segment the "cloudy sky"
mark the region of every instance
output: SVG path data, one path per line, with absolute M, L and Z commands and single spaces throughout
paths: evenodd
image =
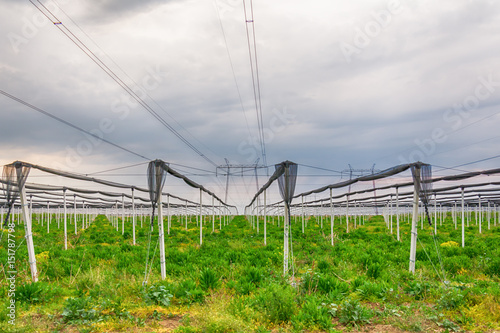
M 168 0 L 32 1 L 47 14 L 52 13 L 52 23 L 29 1 L 0 0 L 0 90 L 61 118 L 135 153 L 126 152 L 75 130 L 0 94 L 0 165 L 19 160 L 86 174 L 142 163 L 158 158 L 181 166 L 177 168 L 223 197 L 225 178 L 212 176 L 216 165 L 224 164 L 226 157 L 232 164 L 250 164 L 263 159 L 258 139 L 259 135 L 246 30 L 255 28 L 263 125 L 268 166 L 288 159 L 300 164 L 341 171 L 351 166 L 358 169 L 382 169 L 399 164 L 419 160 L 432 164 L 436 174 L 458 173 L 442 167 L 469 170 L 497 167 L 499 159 L 487 159 L 498 155 L 500 119 L 500 2 L 491 0 L 385 1 L 289 0 L 253 1 L 253 24 L 245 22 L 243 2 L 239 0 Z M 299 166 L 298 192 L 340 180 L 339 173 Z M 252 173 L 246 172 L 246 177 L 231 178 L 230 203 L 246 203 L 257 188 Z M 145 186 L 146 165 L 97 174 L 104 178 Z M 106 71 L 139 95 L 147 106 L 140 106 Z M 198 154 L 166 128 L 171 127 L 197 149 Z M 177 183 L 171 192 L 189 195 L 189 190 Z M 81 48 L 85 48 L 101 61 L 100 68 Z M 260 170 L 259 183 L 266 182 L 266 171 Z M 163 126 L 149 111 L 153 111 L 167 123 Z M 250 0 L 246 0 L 247 15 L 250 21 Z M 67 35 L 81 43 L 78 47 Z M 187 169 L 184 165 L 204 170 Z

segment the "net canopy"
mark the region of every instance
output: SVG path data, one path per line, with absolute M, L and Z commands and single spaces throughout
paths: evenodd
M 14 162 L 5 167 L 0 181 L 3 190 L 0 194 L 0 206 L 9 207 L 17 206 L 18 188 L 17 183 L 17 170 L 20 170 L 28 199 L 33 208 L 46 208 L 48 204 L 53 208 L 60 207 L 76 208 L 91 207 L 101 209 L 116 209 L 118 205 L 125 208 L 133 206 L 133 200 L 143 208 L 151 208 L 151 199 L 157 202 L 160 193 L 168 197 L 169 201 L 162 204 L 183 213 L 190 211 L 194 212 L 201 207 L 208 211 L 216 209 L 225 214 L 231 212 L 237 213 L 236 207 L 227 204 L 210 191 L 173 169 L 166 163 L 157 159 L 153 165 L 161 175 L 157 180 L 156 171 L 149 174 L 155 176 L 153 180 L 148 178 L 148 188 L 91 177 L 86 175 L 63 171 L 21 161 Z M 167 172 L 192 187 L 196 187 L 213 196 L 216 201 L 215 205 L 206 204 L 200 205 L 200 202 L 190 200 L 173 194 L 169 192 L 158 192 L 158 188 L 162 189 Z M 42 172 L 32 177 L 47 177 L 43 174 L 54 175 L 76 180 L 75 185 L 65 186 L 26 182 L 29 170 L 36 170 Z M 157 189 L 150 192 L 149 182 Z M 104 187 L 116 189 L 117 191 L 107 191 Z M 84 181 L 85 185 L 77 185 L 78 181 Z M 88 183 L 96 184 L 89 188 Z M 63 197 L 66 192 L 66 201 Z
M 411 166 L 411 170 L 415 188 L 419 193 L 419 197 L 424 205 L 426 215 L 429 225 L 433 225 L 432 224 L 428 209 L 430 198 L 432 194 L 432 169 L 431 165 L 427 164 L 417 163 Z
M 284 202 L 288 205 L 291 203 L 294 194 L 297 176 L 297 171 L 298 169 L 297 164 L 289 161 L 286 161 L 279 164 L 275 165 L 276 172 L 282 174 L 278 178 L 278 182 L 280 194 Z
M 159 198 L 162 192 L 166 177 L 166 173 L 165 171 L 167 167 L 164 161 L 156 160 L 149 163 L 147 173 L 149 195 L 153 208 L 157 203 Z
M 430 165 L 420 162 L 400 165 L 387 169 L 376 174 L 360 177 L 327 185 L 295 195 L 294 198 L 300 197 L 304 199 L 308 196 L 314 196 L 314 199 L 305 200 L 301 203 L 289 204 L 295 215 L 304 213 L 303 207 L 311 212 L 315 209 L 325 208 L 324 213 L 331 212 L 330 199 L 335 207 L 345 208 L 351 205 L 351 211 L 355 212 L 354 206 L 358 207 L 357 211 L 362 211 L 377 215 L 376 208 L 394 207 L 397 198 L 399 207 L 409 207 L 413 205 L 414 186 L 416 185 L 420 200 L 423 204 L 423 208 L 427 207 L 436 210 L 435 206 L 450 207 L 460 205 L 463 197 L 465 205 L 472 207 L 480 205 L 480 201 L 486 204 L 500 205 L 500 182 L 497 177 L 500 173 L 500 169 L 498 168 L 435 177 Z M 284 206 L 284 199 L 267 205 L 268 212 L 279 212 Z M 348 186 L 354 183 L 360 183 L 362 189 L 355 191 L 348 192 Z M 371 186 L 374 178 L 383 180 L 379 186 Z M 324 192 L 329 189 L 334 189 L 337 193 L 332 192 L 331 196 Z M 254 207 L 253 210 L 262 211 L 261 207 Z M 323 197 L 317 198 L 315 196 L 323 193 Z
M 13 206 L 18 197 L 20 193 L 20 189 L 24 187 L 30 168 L 18 162 L 7 165 L 5 165 L 3 169 L 2 180 L 2 185 L 4 193 L 6 203 L 8 210 L 5 222 L 8 221 L 9 216 Z

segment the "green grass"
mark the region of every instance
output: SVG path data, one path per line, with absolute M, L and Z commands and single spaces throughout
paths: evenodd
M 335 221 L 335 246 L 330 245 L 330 220 L 324 217 L 322 230 L 314 217 L 308 220 L 306 232 L 302 235 L 300 218 L 292 218 L 294 275 L 282 277 L 283 225 L 268 217 L 267 245 L 263 245 L 262 224 L 258 235 L 243 216 L 236 216 L 229 226 L 211 233 L 211 221 L 205 225 L 203 245 L 199 247 L 199 229 L 193 221 L 186 231 L 173 216 L 171 233 L 165 237 L 166 279 L 161 281 L 156 227 L 151 238 L 150 260 L 154 259 L 147 285 L 143 286 L 148 240 L 148 223 L 137 227 L 137 245 L 132 245 L 132 227 L 127 219 L 124 235 L 115 230 L 105 216 L 98 216 L 88 229 L 80 230 L 76 236 L 71 223 L 68 228 L 68 250 L 64 250 L 64 233 L 53 220 L 50 233 L 46 234 L 46 227 L 34 222 L 33 231 L 40 283 L 31 284 L 22 224 L 16 227 L 16 242 L 21 245 L 16 253 L 16 326 L 8 323 L 7 311 L 9 287 L 4 277 L 0 285 L 0 331 L 10 332 L 95 331 L 160 331 L 175 328 L 177 332 L 216 332 L 323 331 L 327 330 L 348 331 L 360 326 L 390 325 L 397 329 L 414 331 L 443 330 L 465 330 L 486 331 L 500 328 L 500 260 L 500 227 L 494 227 L 479 234 L 474 222 L 466 230 L 466 248 L 439 246 L 439 254 L 435 249 L 429 226 L 419 229 L 419 237 L 424 247 L 418 245 L 415 275 L 408 273 L 410 227 L 407 221 L 401 220 L 401 242 L 397 242 L 394 234 L 390 234 L 381 216 L 372 217 L 364 224 L 345 232 L 345 224 Z M 461 242 L 461 235 L 448 216 L 443 226 L 438 226 L 438 245 L 449 241 Z M 5 265 L 7 258 L 5 234 L 0 247 L 0 262 Z M 441 270 L 438 257 L 441 257 L 447 282 L 445 286 L 440 280 Z

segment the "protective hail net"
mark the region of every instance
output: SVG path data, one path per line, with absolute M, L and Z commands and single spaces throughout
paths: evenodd
M 427 164 L 422 164 L 418 165 L 413 165 L 411 168 L 413 178 L 415 186 L 418 188 L 420 200 L 423 203 L 427 219 L 430 226 L 432 226 L 431 218 L 430 217 L 428 208 L 432 193 L 432 169 L 431 165 Z
M 6 222 L 7 222 L 15 202 L 19 196 L 19 189 L 24 186 L 28 175 L 30 170 L 30 168 L 22 165 L 21 163 L 14 163 L 9 165 L 4 166 L 3 170 L 2 179 L 2 185 L 4 192 L 6 203 L 8 209 L 6 217 L 4 221 L 4 226 Z
M 277 176 L 280 194 L 284 202 L 286 220 L 284 221 L 285 225 L 284 231 L 285 235 L 284 260 L 284 275 L 288 270 L 288 248 L 290 254 L 292 270 L 292 283 L 295 283 L 295 271 L 293 255 L 293 247 L 292 234 L 290 226 L 290 204 L 293 198 L 296 183 L 297 173 L 297 164 L 289 161 L 286 161 L 275 166 L 276 169 L 275 174 Z
M 155 207 L 158 202 L 160 196 L 165 182 L 166 176 L 166 171 L 167 167 L 164 161 L 156 160 L 149 163 L 148 168 L 147 176 L 148 180 L 148 184 L 149 194 L 153 209 L 152 214 L 151 225 L 153 226 Z
M 298 169 L 297 164 L 288 161 L 280 164 L 274 165 L 277 172 L 281 171 L 282 173 L 278 180 L 280 195 L 288 206 L 291 202 L 294 194 Z
M 149 162 L 147 174 L 149 194 L 152 206 L 151 227 L 149 228 L 147 254 L 146 258 L 145 267 L 144 279 L 142 284 L 145 287 L 148 281 L 148 278 L 152 268 L 155 256 L 158 243 L 156 244 L 153 256 L 150 264 L 149 261 L 151 245 L 151 236 L 154 223 L 155 211 L 155 207 L 158 203 L 159 199 L 162 194 L 162 190 L 165 182 L 166 176 L 166 172 L 168 167 L 164 161 L 158 160 Z M 160 222 L 160 216 L 157 222 Z M 148 270 L 148 264 L 150 269 Z

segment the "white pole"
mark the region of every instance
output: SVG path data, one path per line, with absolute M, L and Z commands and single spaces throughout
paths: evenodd
M 334 237 L 333 233 L 334 221 L 334 216 L 333 203 L 332 192 L 332 188 L 330 188 L 330 212 L 331 224 L 331 245 L 334 246 Z
M 64 189 L 63 192 L 64 210 L 64 238 L 65 250 L 67 250 L 67 216 L 66 199 L 66 189 Z
M 419 210 L 419 199 L 420 177 L 420 167 L 416 167 L 416 175 L 414 185 L 413 209 L 412 223 L 411 228 L 411 245 L 410 252 L 409 271 L 413 273 L 415 272 L 416 249 L 417 239 L 417 226 L 419 215 L 418 216 Z
M 200 246 L 202 245 L 203 239 L 203 225 L 202 221 L 203 217 L 202 212 L 202 191 L 200 188 L 200 208 L 199 212 L 200 218 Z
M 214 198 L 212 195 L 212 234 L 215 230 L 215 209 L 214 202 Z
M 256 222 L 257 234 L 259 234 L 259 224 L 260 226 L 259 219 L 259 201 L 257 197 L 256 204 L 256 211 L 255 218 Z
M 453 217 L 455 228 L 456 231 L 457 227 L 457 201 L 455 201 L 454 204 Z
M 47 233 L 49 233 L 50 229 L 50 204 L 51 203 L 47 202 L 47 216 L 48 218 L 46 222 L 47 226 Z
M 488 230 L 490 230 L 490 219 L 491 215 L 490 208 L 490 203 L 488 200 L 487 207 L 487 218 L 488 226 Z
M 461 194 L 462 212 L 462 247 L 464 247 L 464 242 L 465 224 L 465 211 L 464 194 L 464 187 L 462 187 L 461 190 Z
M 498 210 L 498 206 L 496 205 L 494 205 L 494 224 L 495 228 L 497 226 L 497 222 L 499 218 Z
M 437 235 L 437 195 L 435 191 L 434 196 L 434 226 L 435 230 L 434 231 L 435 235 Z
M 159 237 L 160 257 L 161 275 L 162 281 L 166 279 L 165 255 L 164 229 L 163 218 L 162 194 L 161 191 L 159 194 L 158 203 L 158 215 L 159 233 Z
M 125 211 L 124 196 L 122 193 L 122 215 L 121 213 L 122 220 L 121 218 L 122 222 L 122 235 L 124 235 L 125 214 Z
M 400 236 L 399 219 L 399 198 L 398 187 L 396 187 L 396 215 L 397 233 L 397 241 L 400 241 Z
M 29 206 L 29 210 L 30 218 L 33 222 L 33 210 L 32 206 L 33 202 L 32 195 L 30 195 Z
M 115 215 L 116 227 L 116 231 L 120 230 L 119 229 L 118 216 L 118 201 L 116 201 L 114 209 Z
M 390 230 L 391 236 L 393 233 L 393 220 L 392 215 L 393 217 L 393 210 L 392 212 L 393 207 L 393 203 L 392 194 L 390 195 L 390 199 L 389 216 Z
M 346 198 L 346 233 L 349 233 L 349 195 L 347 195 Z
M 74 222 L 75 232 L 75 236 L 77 233 L 77 215 L 76 211 L 77 213 L 76 198 L 76 194 L 74 194 Z M 83 230 L 83 226 L 82 224 L 82 228 Z
M 82 215 L 81 213 L 82 219 L 82 230 L 84 230 L 85 226 L 85 201 L 82 201 Z M 118 221 L 117 223 L 117 232 L 118 230 Z M 119 203 L 115 204 L 118 205 L 118 204 Z
M 24 219 L 25 233 L 25 237 L 27 245 L 28 251 L 29 261 L 32 279 L 33 283 L 38 281 L 38 275 L 36 263 L 36 259 L 34 249 L 32 230 L 32 223 L 27 201 L 26 196 L 26 191 L 24 185 L 20 187 L 20 196 L 22 212 Z M 22 177 L 22 168 L 18 168 L 16 167 L 18 183 L 19 184 Z
M 185 226 L 185 230 L 189 229 L 188 228 L 188 212 L 187 205 L 188 203 L 186 199 L 185 208 L 185 218 L 186 216 L 185 224 L 186 222 Z
M 304 234 L 305 219 L 304 204 L 304 196 L 301 196 L 302 200 L 301 209 L 302 207 L 302 233 Z
M 132 195 L 132 218 L 133 236 L 133 245 L 136 245 L 136 239 L 135 230 L 136 218 L 135 203 L 134 188 L 131 189 Z
M 168 229 L 168 235 L 170 235 L 171 223 L 171 218 L 170 201 L 170 197 L 167 193 L 167 213 L 168 219 L 167 217 Z
M 267 189 L 265 190 L 264 191 L 264 245 L 267 245 L 267 225 L 266 227 L 267 221 L 267 208 L 266 193 Z
M 284 267 L 283 276 L 286 276 L 286 274 L 288 270 L 288 260 L 289 254 L 288 256 L 289 246 L 289 233 L 288 229 L 289 227 L 287 222 L 288 220 L 288 212 L 287 205 L 284 201 L 285 210 L 284 208 L 284 254 Z
M 479 232 L 481 235 L 482 231 L 482 214 L 481 201 L 481 197 L 479 196 L 478 195 L 479 201 L 478 214 L 477 213 L 476 216 L 479 215 Z

